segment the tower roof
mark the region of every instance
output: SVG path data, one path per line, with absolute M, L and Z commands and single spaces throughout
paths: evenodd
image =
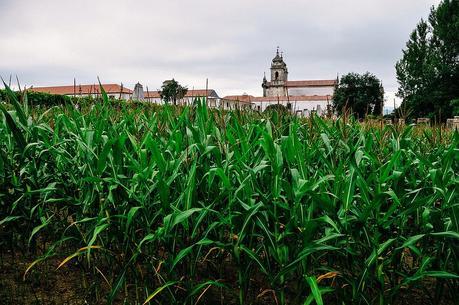
M 274 62 L 272 63 L 277 62 L 283 62 L 283 60 L 282 56 L 279 55 L 279 47 L 277 47 L 276 54 L 272 61 Z
M 286 68 L 286 65 L 283 59 L 283 56 L 279 54 L 279 47 L 277 47 L 276 54 L 272 61 L 271 69 L 272 68 Z

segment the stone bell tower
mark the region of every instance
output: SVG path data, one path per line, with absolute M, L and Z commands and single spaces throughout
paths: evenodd
M 279 96 L 287 96 L 287 90 L 288 70 L 286 65 L 283 59 L 283 55 L 279 53 L 279 48 L 277 48 L 276 55 L 272 60 L 271 69 L 271 81 L 269 82 L 267 81 L 266 76 L 263 78 L 262 88 L 263 86 L 263 97 L 272 96 L 274 97 Z
M 143 87 L 139 82 L 135 85 L 132 97 L 132 99 L 137 100 L 144 100 L 144 94 Z

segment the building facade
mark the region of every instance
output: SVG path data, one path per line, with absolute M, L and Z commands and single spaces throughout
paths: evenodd
M 266 73 L 264 76 L 262 85 L 263 91 L 263 97 L 285 96 L 288 94 L 287 90 L 288 74 L 288 70 L 286 65 L 283 59 L 283 55 L 279 56 L 279 50 L 277 50 L 276 55 L 273 59 L 270 70 L 271 80 L 269 83 L 266 78 Z
M 231 99 L 225 98 L 220 98 L 216 91 L 213 89 L 193 89 L 188 91 L 182 99 L 177 100 L 177 105 L 192 105 L 197 98 L 201 99 L 206 98 L 207 106 L 211 108 L 219 108 L 225 110 L 248 109 L 252 108 L 252 104 L 248 101 L 239 101 Z M 144 100 L 150 102 L 158 104 L 164 104 L 164 102 L 161 98 L 159 91 L 149 91 L 144 93 Z
M 332 96 L 338 79 L 318 80 L 302 80 L 288 81 L 288 69 L 282 55 L 279 54 L 279 50 L 277 50 L 276 54 L 272 61 L 270 70 L 271 79 L 268 81 L 265 74 L 262 81 L 263 97 L 273 97 L 296 96 L 312 96 L 316 95 L 321 96 Z
M 207 97 L 207 102 L 209 106 L 213 107 L 217 104 L 220 99 L 218 95 L 215 90 L 211 89 L 206 90 L 204 89 L 197 89 L 199 90 L 192 89 L 187 91 L 184 97 L 176 101 L 177 105 L 192 105 L 195 99 L 199 98 L 201 99 Z M 161 97 L 160 92 L 156 90 L 154 91 L 144 91 L 144 100 L 150 102 L 161 104 L 165 104 Z
M 245 94 L 239 95 L 227 96 L 220 98 L 216 91 L 211 89 L 188 90 L 185 96 L 181 99 L 177 100 L 177 105 L 192 105 L 196 98 L 205 98 L 208 106 L 212 108 L 218 108 L 226 110 L 245 109 L 252 109 L 258 111 L 264 111 L 270 105 L 276 104 L 285 106 L 292 113 L 301 116 L 308 116 L 313 112 L 322 115 L 331 113 L 332 108 L 333 96 L 338 79 L 312 80 L 288 80 L 289 71 L 283 57 L 278 48 L 275 55 L 272 60 L 270 70 L 270 80 L 268 81 L 265 73 L 262 83 L 262 96 L 254 96 Z M 158 90 L 153 91 L 145 90 L 141 84 L 137 82 L 133 91 L 120 85 L 114 84 L 103 84 L 102 86 L 110 98 L 145 101 L 160 104 L 164 103 Z M 31 88 L 27 90 L 72 96 L 91 96 L 95 97 L 100 96 L 100 90 L 98 85 L 77 85 L 73 86 L 45 87 Z
M 309 116 L 311 112 L 315 112 L 320 115 L 332 112 L 331 111 L 332 100 L 335 88 L 337 84 L 338 79 L 314 80 L 294 80 L 292 81 L 288 79 L 288 69 L 282 54 L 277 50 L 270 67 L 270 80 L 268 81 L 265 74 L 262 82 L 263 96 L 257 97 L 245 94 L 237 96 L 229 96 L 224 98 L 240 101 L 251 101 L 254 110 L 263 111 L 270 105 L 275 104 L 283 105 L 290 111 L 295 114 L 302 116 Z

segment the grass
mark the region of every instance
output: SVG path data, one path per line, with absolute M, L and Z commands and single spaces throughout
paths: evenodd
M 71 105 L 54 107 L 47 110 L 27 107 L 26 95 L 19 102 L 7 86 L 8 104 L 0 104 L 3 114 L 0 121 L 0 225 L 2 247 L 14 253 L 31 253 L 35 257 L 22 272 L 26 281 L 50 263 L 54 264 L 46 273 L 59 273 L 66 269 L 81 274 L 91 302 L 125 304 L 256 304 L 396 304 L 414 295 L 434 304 L 458 299 L 459 134 L 437 128 L 397 127 L 370 123 L 362 124 L 342 119 L 333 122 L 316 117 L 301 119 L 286 115 L 208 110 L 200 100 L 194 107 L 152 107 L 110 102 L 105 94 L 100 102 L 77 110 Z

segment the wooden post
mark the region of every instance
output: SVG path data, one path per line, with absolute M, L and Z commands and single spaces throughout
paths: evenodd
M 287 108 L 290 103 L 289 98 L 288 87 L 286 87 L 287 103 Z M 291 105 L 291 113 L 294 113 L 294 110 L 296 114 L 296 101 L 295 99 L 295 104 L 293 108 L 291 104 L 290 107 Z
M 208 78 L 206 78 L 206 92 L 205 90 L 206 95 L 205 100 L 206 106 L 208 106 Z
M 150 96 L 148 86 L 146 86 L 147 94 L 147 100 L 150 101 Z
M 192 106 L 194 102 L 194 92 L 195 94 L 194 90 L 195 92 L 194 87 L 193 85 L 192 89 L 191 104 L 190 105 Z

